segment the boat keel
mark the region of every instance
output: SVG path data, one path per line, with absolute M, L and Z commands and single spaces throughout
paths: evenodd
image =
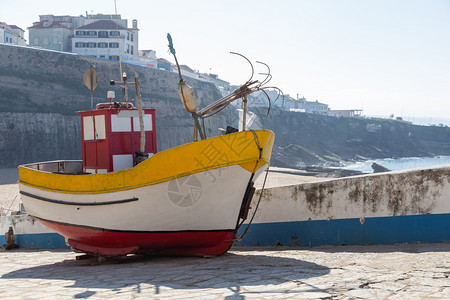
M 40 222 L 64 236 L 68 237 L 67 242 L 76 252 L 80 252 L 96 256 L 117 256 L 131 254 L 138 254 L 151 255 L 156 254 L 163 255 L 186 256 L 218 256 L 228 251 L 233 244 L 236 232 L 232 230 L 226 231 L 190 231 L 168 232 L 140 232 L 110 231 L 103 229 L 96 229 L 81 227 L 74 225 L 62 224 L 36 218 Z

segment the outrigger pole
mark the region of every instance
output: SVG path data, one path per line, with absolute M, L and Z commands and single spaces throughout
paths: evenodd
M 196 101 L 195 94 L 192 87 L 186 84 L 186 81 L 182 78 L 181 71 L 175 52 L 173 45 L 172 39 L 170 34 L 168 32 L 167 37 L 169 43 L 169 47 L 170 53 L 174 56 L 176 64 L 178 69 L 179 77 L 180 78 L 178 91 L 184 107 L 187 112 L 191 113 L 194 120 L 194 141 L 198 141 L 198 134 L 200 134 L 201 139 L 205 139 L 205 135 L 203 130 L 201 127 L 199 120 L 199 116 L 196 112 L 198 105 Z
M 232 102 L 239 99 L 243 99 L 243 114 L 242 127 L 244 132 L 247 128 L 246 123 L 247 106 L 248 100 L 247 96 L 255 92 L 262 91 L 267 98 L 269 107 L 267 113 L 269 113 L 271 106 L 271 101 L 269 96 L 265 91 L 265 89 L 272 88 L 278 90 L 278 97 L 273 101 L 276 101 L 282 92 L 279 88 L 272 86 L 265 86 L 271 79 L 270 69 L 267 64 L 256 60 L 256 62 L 267 67 L 268 73 L 258 73 L 266 76 L 263 81 L 253 80 L 254 70 L 252 63 L 244 55 L 234 52 L 229 52 L 232 54 L 238 55 L 247 60 L 251 67 L 252 71 L 251 77 L 237 89 L 228 95 L 212 103 L 201 110 L 197 111 L 198 105 L 196 101 L 194 92 L 192 87 L 188 86 L 182 77 L 180 67 L 176 57 L 171 35 L 167 34 L 169 50 L 174 56 L 177 66 L 180 79 L 178 91 L 184 107 L 187 112 L 190 112 L 194 120 L 194 124 L 195 128 L 194 133 L 194 141 L 197 141 L 197 132 L 200 133 L 201 140 L 205 138 L 205 133 L 200 126 L 199 119 L 205 119 L 219 112 Z

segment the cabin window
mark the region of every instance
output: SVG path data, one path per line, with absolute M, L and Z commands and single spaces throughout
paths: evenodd
M 111 128 L 112 132 L 131 132 L 131 118 L 129 117 L 120 117 L 117 115 L 111 115 Z
M 95 118 L 95 128 L 94 125 L 92 116 L 89 116 L 83 117 L 83 132 L 84 140 L 92 140 L 105 139 L 106 137 L 105 120 L 105 116 L 103 115 L 96 115 Z
M 153 130 L 152 121 L 152 115 L 150 114 L 145 114 L 143 115 L 144 131 L 151 131 Z M 137 117 L 133 117 L 133 131 L 140 131 L 140 127 L 139 118 Z

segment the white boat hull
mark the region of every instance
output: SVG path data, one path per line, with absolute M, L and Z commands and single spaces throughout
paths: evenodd
M 231 230 L 235 228 L 244 192 L 251 177 L 251 173 L 237 165 L 199 173 L 157 184 L 134 189 L 111 193 L 87 195 L 59 193 L 43 190 L 24 185 L 20 185 L 23 202 L 32 216 L 51 222 L 104 230 L 139 231 L 174 231 Z

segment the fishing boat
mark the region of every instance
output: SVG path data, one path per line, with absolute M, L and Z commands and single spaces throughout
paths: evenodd
M 19 165 L 19 185 L 22 201 L 30 216 L 65 237 L 66 242 L 74 251 L 99 256 L 110 256 L 140 253 L 197 256 L 215 256 L 225 253 L 236 239 L 237 229 L 247 217 L 254 190 L 253 184 L 256 178 L 268 168 L 274 140 L 274 132 L 263 130 L 246 130 L 244 117 L 242 131 L 228 130 L 227 134 L 207 138 L 199 120 L 215 113 L 237 99 L 242 99 L 246 111 L 247 95 L 255 91 L 264 89 L 263 85 L 266 81 L 249 80 L 233 93 L 199 110 L 192 90 L 183 79 L 180 72 L 179 94 L 185 109 L 192 114 L 194 122 L 195 141 L 157 153 L 156 138 L 155 110 L 141 107 L 138 78 L 135 73 L 135 81 L 137 109 L 129 102 L 113 102 L 114 93 L 108 92 L 109 103 L 99 104 L 90 110 L 80 111 L 81 121 L 83 161 L 53 161 Z M 96 85 L 95 70 L 90 69 L 85 74 L 85 84 L 91 89 L 91 98 Z M 124 91 L 129 84 L 124 73 L 121 81 L 113 84 L 121 85 Z M 170 38 L 171 51 L 178 65 Z

